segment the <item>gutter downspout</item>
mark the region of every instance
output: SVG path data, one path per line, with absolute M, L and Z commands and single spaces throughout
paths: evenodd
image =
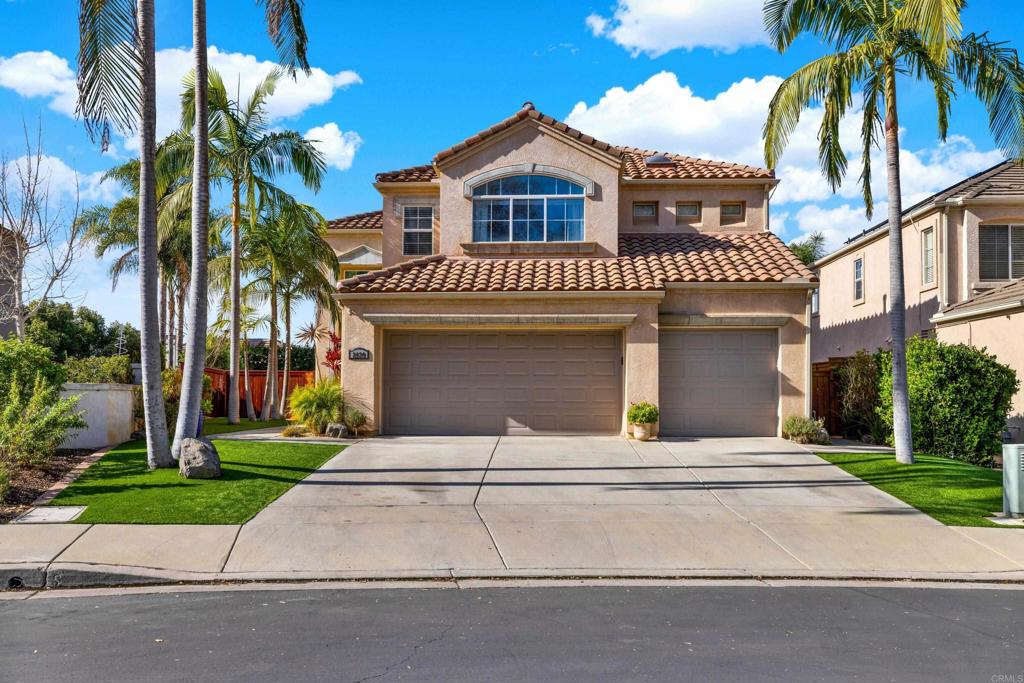
M 813 290 L 808 290 L 807 294 L 805 310 L 806 321 L 805 334 L 805 379 L 804 416 L 810 418 L 812 410 L 812 383 L 813 379 L 811 359 L 812 296 L 813 296 Z M 781 436 L 781 424 L 780 427 L 780 432 L 779 436 Z

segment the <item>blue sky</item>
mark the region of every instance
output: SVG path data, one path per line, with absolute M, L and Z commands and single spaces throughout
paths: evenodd
M 371 3 L 306 0 L 306 14 L 313 78 L 282 86 L 273 103 L 274 125 L 307 133 L 321 142 L 331 164 L 325 186 L 315 197 L 293 182 L 284 183 L 329 218 L 379 207 L 379 197 L 371 186 L 375 172 L 428 162 L 434 153 L 511 114 L 527 99 L 541 110 L 609 142 L 761 165 L 760 132 L 766 105 L 780 79 L 825 49 L 805 38 L 784 56 L 767 47 L 760 26 L 760 0 L 609 0 L 603 3 L 560 1 L 480 4 L 453 0 L 433 4 L 400 0 Z M 0 23 L 5 29 L 0 55 L 0 149 L 9 159 L 24 154 L 23 123 L 42 123 L 54 188 L 71 188 L 76 172 L 84 202 L 116 200 L 118 188 L 98 183 L 99 173 L 132 154 L 132 141 L 117 137 L 111 154 L 102 155 L 73 116 L 77 3 L 72 0 L 8 0 L 0 2 Z M 929 90 L 908 82 L 900 85 L 905 201 L 914 201 L 999 160 L 981 106 L 967 93 L 956 102 L 946 145 L 936 139 L 934 105 Z M 868 224 L 853 181 L 834 196 L 820 178 L 816 168 L 815 111 L 807 114 L 777 172 L 783 181 L 773 200 L 773 229 L 789 241 L 813 230 L 823 230 L 833 247 Z M 244 90 L 268 69 L 275 53 L 264 32 L 261 10 L 250 0 L 209 1 L 210 63 Z M 156 0 L 160 129 L 167 133 L 176 125 L 175 97 L 191 43 L 191 1 Z M 95 308 L 109 318 L 138 322 L 136 281 L 126 278 L 112 296 L 104 264 L 84 254 L 72 289 L 77 301 Z M 1024 4 L 1016 0 L 977 0 L 964 12 L 966 30 L 990 30 L 994 39 L 1013 39 L 1016 33 L 1003 28 L 1024 26 Z M 857 169 L 856 119 L 843 140 L 851 149 L 851 169 Z

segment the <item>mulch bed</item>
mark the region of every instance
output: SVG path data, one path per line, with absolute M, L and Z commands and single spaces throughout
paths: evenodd
M 6 523 L 28 510 L 32 503 L 68 472 L 91 454 L 92 450 L 63 450 L 58 452 L 43 466 L 38 468 L 11 466 L 11 487 L 4 501 L 0 502 L 0 523 Z

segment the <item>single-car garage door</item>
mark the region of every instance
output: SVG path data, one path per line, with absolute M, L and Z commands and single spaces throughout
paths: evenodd
M 577 332 L 483 332 L 385 331 L 383 365 L 383 427 L 386 434 L 514 435 L 540 433 L 618 433 L 622 427 L 621 346 L 619 333 L 607 331 Z
M 761 330 L 711 330 L 699 331 L 663 330 L 660 334 L 660 371 L 659 386 L 661 409 L 660 432 L 668 436 L 773 436 L 777 434 L 778 410 L 777 330 L 773 329 Z

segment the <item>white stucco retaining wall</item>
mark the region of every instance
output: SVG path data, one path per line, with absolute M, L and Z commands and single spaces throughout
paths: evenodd
M 88 426 L 69 438 L 62 444 L 61 448 L 98 448 L 121 443 L 130 439 L 133 423 L 133 386 L 128 384 L 100 384 L 66 383 L 61 394 L 65 397 L 76 395 L 80 397 L 77 409 L 85 412 L 84 418 Z

